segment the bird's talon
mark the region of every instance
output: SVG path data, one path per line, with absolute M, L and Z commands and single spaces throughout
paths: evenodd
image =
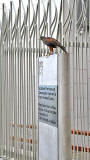
M 45 56 L 48 57 L 49 55 L 49 53 L 46 53 Z

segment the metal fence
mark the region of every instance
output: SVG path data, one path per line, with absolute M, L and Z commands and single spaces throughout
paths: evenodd
M 63 38 L 66 45 L 70 54 L 70 72 L 71 82 L 70 80 L 71 86 L 71 124 L 72 144 L 72 149 L 74 154 L 73 154 L 75 159 L 90 159 L 90 1 L 86 0 L 82 1 L 78 1 L 74 0 L 70 1 L 65 0 L 64 2 L 63 0 Z
M 42 1 L 38 0 L 37 4 L 35 7 L 32 0 L 28 0 L 27 8 L 24 8 L 23 2 L 19 0 L 19 6 L 16 14 L 13 2 L 10 3 L 10 9 L 8 14 L 4 3 L 2 9 L 2 19 L 0 33 L 0 155 L 8 158 L 12 158 L 20 160 L 23 159 L 38 159 L 38 58 L 48 52 L 48 49 L 38 40 L 40 35 L 51 36 L 56 38 L 64 44 L 69 53 L 70 81 L 71 105 L 71 125 L 72 147 L 72 151 L 74 159 L 85 159 L 90 160 L 90 97 L 90 70 L 89 72 L 90 64 L 90 22 L 90 4 L 89 0 L 84 0 L 80 1 L 74 0 L 61 0 L 58 4 L 51 0 L 47 1 Z M 63 52 L 58 49 L 56 53 Z
M 38 71 L 38 60 L 39 50 L 37 50 L 38 46 L 37 35 L 37 26 L 35 17 L 34 12 L 33 17 L 32 24 L 30 24 L 30 2 L 29 0 L 26 12 L 23 17 L 23 22 L 22 19 L 23 5 L 21 1 L 19 1 L 18 13 L 13 13 L 14 5 L 11 1 L 10 5 L 9 15 L 8 15 L 4 3 L 2 7 L 3 12 L 2 17 L 1 31 L 0 42 L 0 153 L 2 157 L 18 159 L 37 159 L 38 155 L 38 116 L 37 112 L 38 108 Z
M 31 0 L 28 0 L 27 8 L 24 8 L 23 1 L 19 0 L 19 6 L 16 12 L 13 2 L 10 2 L 10 9 L 8 13 L 5 4 L 2 5 L 2 19 L 0 33 L 0 153 L 1 157 L 11 158 L 18 159 L 24 159 L 22 160 L 29 159 L 38 159 L 38 58 L 46 53 L 48 49 L 44 47 L 39 40 L 40 35 L 49 35 L 54 33 L 56 28 L 55 27 L 57 23 L 57 9 L 55 6 L 55 15 L 53 15 L 53 21 L 51 25 L 51 1 L 47 2 L 47 8 L 45 8 L 44 3 L 39 0 L 35 7 Z M 40 16 L 42 11 L 43 15 L 44 16 Z

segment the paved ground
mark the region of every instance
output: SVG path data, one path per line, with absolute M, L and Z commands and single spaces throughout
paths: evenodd
M 72 160 L 90 160 L 90 153 L 86 152 L 76 152 L 72 154 L 73 156 Z
M 90 153 L 84 152 L 74 152 L 72 155 L 72 160 L 90 160 Z M 5 158 L 0 158 L 0 160 L 8 160 Z M 14 158 L 10 158 L 12 159 L 7 159 L 10 160 L 14 160 Z M 24 160 L 24 159 L 23 158 L 23 160 Z

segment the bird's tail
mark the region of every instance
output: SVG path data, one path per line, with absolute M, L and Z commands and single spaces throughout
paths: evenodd
M 65 50 L 67 49 L 63 46 L 58 46 L 66 53 L 69 53 Z

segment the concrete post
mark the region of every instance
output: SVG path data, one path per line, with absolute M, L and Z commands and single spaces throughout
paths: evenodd
M 71 114 L 70 103 L 70 92 L 69 94 L 70 87 L 69 82 L 70 84 L 69 75 L 69 65 L 68 61 L 69 55 L 67 54 L 61 54 L 59 55 L 58 56 L 58 132 L 59 136 L 58 134 L 59 140 L 59 160 L 71 160 L 71 122 L 70 118 L 71 120 L 71 116 L 70 112 Z

